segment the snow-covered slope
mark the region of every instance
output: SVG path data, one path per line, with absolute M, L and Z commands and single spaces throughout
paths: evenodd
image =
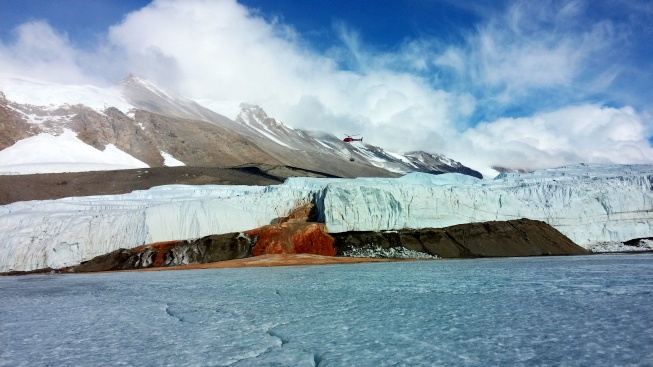
M 351 160 L 368 164 L 392 172 L 400 174 L 405 174 L 411 172 L 418 172 L 431 173 L 435 174 L 456 172 L 480 178 L 483 178 L 480 173 L 469 168 L 460 163 L 441 155 L 418 151 L 402 153 L 387 151 L 380 147 L 358 141 L 346 143 L 332 134 L 319 131 L 304 131 L 302 132 L 316 141 L 315 145 L 342 159 Z
M 440 227 L 463 223 L 527 218 L 545 221 L 582 246 L 591 247 L 598 243 L 653 237 L 653 166 L 578 165 L 526 174 L 505 174 L 495 180 L 489 181 L 455 173 L 439 175 L 412 173 L 400 178 L 319 179 L 313 178 L 290 178 L 283 185 L 266 187 L 220 186 L 164 186 L 123 195 L 69 198 L 51 201 L 20 202 L 0 207 L 0 272 L 72 265 L 122 247 L 131 247 L 158 241 L 198 238 L 205 235 L 247 230 L 269 223 L 274 218 L 286 215 L 297 205 L 313 201 L 330 232 Z
M 21 140 L 10 147 L 0 151 L 0 174 L 19 174 L 65 172 L 76 172 L 92 170 L 109 170 L 143 168 L 150 167 L 145 163 L 122 151 L 112 144 L 107 145 L 103 151 L 97 149 L 83 142 L 71 130 L 65 129 L 61 135 L 55 136 L 44 133 Z
M 0 73 L 0 89 L 5 95 L 7 99 L 16 103 L 47 107 L 55 109 L 63 105 L 76 105 L 80 104 L 99 111 L 106 109 L 108 107 L 113 107 L 117 108 L 125 113 L 134 107 L 122 94 L 118 88 L 114 87 L 102 88 L 89 85 L 67 85 L 43 81 L 26 77 L 4 74 Z
M 172 92 L 164 90 L 147 79 L 133 75 L 130 75 L 111 88 L 118 90 L 123 98 L 136 108 L 170 117 L 175 117 L 185 119 L 198 120 L 213 123 L 221 127 L 240 133 L 247 133 L 246 130 L 241 129 L 239 125 L 230 119 L 205 107 L 190 99 Z

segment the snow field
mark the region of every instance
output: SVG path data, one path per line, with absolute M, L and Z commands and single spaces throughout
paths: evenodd
M 150 168 L 147 164 L 122 151 L 112 144 L 108 144 L 102 152 L 78 139 L 76 133 L 68 129 L 64 129 L 63 133 L 56 137 L 45 132 L 19 141 L 7 148 L 0 151 L 0 174 L 21 174 L 86 171 L 143 168 Z
M 67 85 L 43 81 L 26 77 L 19 77 L 0 73 L 0 84 L 7 99 L 17 103 L 34 105 L 39 106 L 52 106 L 53 110 L 59 106 L 67 104 L 72 105 L 82 104 L 91 108 L 101 111 L 107 108 L 108 106 L 115 107 L 124 112 L 128 111 L 133 107 L 122 95 L 121 91 L 115 87 L 110 87 L 104 88 L 88 85 Z

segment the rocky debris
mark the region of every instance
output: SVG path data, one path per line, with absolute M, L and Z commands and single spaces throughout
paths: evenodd
M 141 269 L 156 267 L 166 267 L 206 263 L 250 257 L 252 247 L 257 240 L 241 233 L 229 233 L 220 235 L 213 235 L 190 241 L 170 241 L 146 245 L 131 249 L 119 249 L 108 254 L 102 255 L 76 266 L 66 269 L 69 272 L 88 272 Z
M 339 256 L 365 249 L 370 250 L 378 247 L 385 249 L 402 247 L 408 250 L 420 252 L 443 258 L 511 257 L 524 256 L 563 255 L 574 255 L 589 254 L 590 252 L 579 246 L 555 229 L 544 222 L 525 219 L 517 220 L 463 224 L 439 229 L 431 228 L 415 230 L 408 230 L 377 232 L 351 232 L 331 234 L 335 241 L 334 245 Z
M 384 248 L 378 245 L 374 246 L 369 246 L 352 248 L 351 250 L 344 252 L 340 255 L 345 257 L 364 258 L 396 259 L 436 259 L 439 257 L 422 252 L 410 250 L 403 247 L 394 247 Z

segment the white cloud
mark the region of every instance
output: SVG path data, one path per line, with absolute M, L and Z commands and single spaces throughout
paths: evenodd
M 450 45 L 442 50 L 434 61 L 435 65 L 453 67 L 458 76 L 467 81 L 463 87 L 492 97 L 492 102 L 506 106 L 528 102 L 543 89 L 573 89 L 575 94 L 588 94 L 595 91 L 597 85 L 596 80 L 600 80 L 599 86 L 607 88 L 620 71 L 618 46 L 628 34 L 625 29 L 617 30 L 611 20 L 590 20 L 586 18 L 586 1 L 545 1 L 539 2 L 516 0 L 509 5 L 506 11 L 479 24 L 475 32 L 466 34 L 464 45 Z
M 31 21 L 21 25 L 14 30 L 15 41 L 9 44 L 4 44 L 0 40 L 0 70 L 5 73 L 23 75 L 56 82 L 79 83 L 84 83 L 98 80 L 86 76 L 79 64 L 86 57 L 82 52 L 73 47 L 65 34 L 58 33 L 50 25 L 43 21 Z
M 460 96 L 432 88 L 424 78 L 408 73 L 394 71 L 372 61 L 373 57 L 363 49 L 355 32 L 343 29 L 341 35 L 348 50 L 360 62 L 360 68 L 354 71 L 338 69 L 337 60 L 303 49 L 296 33 L 281 24 L 268 22 L 234 1 L 215 1 L 195 0 L 183 1 L 159 0 L 136 12 L 129 14 L 122 23 L 113 27 L 109 33 L 110 42 L 126 51 L 134 72 L 151 78 L 160 83 L 165 83 L 192 97 L 205 99 L 246 101 L 262 105 L 270 114 L 295 127 L 327 130 L 337 134 L 359 132 L 385 147 L 402 148 L 409 141 L 423 140 L 423 131 L 447 131 L 458 116 L 468 114 L 474 105 L 473 97 L 467 94 Z M 166 70 L 156 59 L 169 60 Z
M 504 118 L 488 123 L 483 123 L 464 132 L 459 141 L 464 149 L 459 149 L 453 154 L 465 162 L 481 167 L 498 166 L 527 169 L 536 169 L 552 167 L 575 163 L 653 163 L 653 150 L 646 138 L 651 132 L 651 128 L 646 126 L 644 116 L 637 114 L 631 107 L 611 108 L 588 104 L 568 107 L 551 112 L 537 114 L 531 117 L 521 118 Z

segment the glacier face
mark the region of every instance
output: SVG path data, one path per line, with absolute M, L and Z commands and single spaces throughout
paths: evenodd
M 584 246 L 595 242 L 618 241 L 653 236 L 653 166 L 641 165 L 624 166 L 618 165 L 577 165 L 522 174 L 503 174 L 492 180 L 476 180 L 456 174 L 435 176 L 413 173 L 391 182 L 382 183 L 369 181 L 364 183 L 334 182 L 326 186 L 323 193 L 321 212 L 329 232 L 382 230 L 409 228 L 444 227 L 464 223 L 525 218 L 544 221 L 557 229 L 578 244 Z
M 0 238 L 4 239 L 0 245 L 0 272 L 15 270 L 30 270 L 49 267 L 54 268 L 66 267 L 121 248 L 132 248 L 140 245 L 164 241 L 197 238 L 208 235 L 241 231 L 259 227 L 269 223 L 272 219 L 286 215 L 297 206 L 306 204 L 311 195 L 305 190 L 280 186 L 228 186 L 208 185 L 204 186 L 168 185 L 122 195 L 75 197 L 56 200 L 19 202 L 0 207 Z
M 312 201 L 316 204 L 320 218 L 331 232 L 390 230 L 409 228 L 444 227 L 463 223 L 524 218 L 545 221 L 580 245 L 588 247 L 595 243 L 653 237 L 653 166 L 639 165 L 577 165 L 525 174 L 503 174 L 492 180 L 482 180 L 455 173 L 439 175 L 412 173 L 399 178 L 322 179 L 316 178 L 290 178 L 282 185 L 265 187 L 249 186 L 203 186 L 167 185 L 123 195 L 76 197 L 56 200 L 20 202 L 0 207 L 0 272 L 15 270 L 25 271 L 47 267 L 58 268 L 73 265 L 119 248 L 131 248 L 144 244 L 171 240 L 192 239 L 208 235 L 248 230 L 267 224 L 275 218 L 287 215 L 295 207 Z

